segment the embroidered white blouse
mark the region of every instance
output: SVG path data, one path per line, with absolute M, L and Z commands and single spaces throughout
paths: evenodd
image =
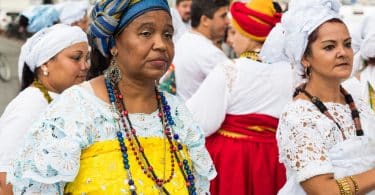
M 195 120 L 199 122 L 204 131 L 206 136 L 208 136 L 216 132 L 224 120 L 227 113 L 237 115 L 252 113 L 266 114 L 274 117 L 279 118 L 284 107 L 288 102 L 292 101 L 293 90 L 292 81 L 292 72 L 290 64 L 283 62 L 268 64 L 255 61 L 245 58 L 240 58 L 233 61 L 229 60 L 220 64 L 214 68 L 191 98 L 186 101 L 186 105 L 193 115 Z
M 298 99 L 288 104 L 280 119 L 277 131 L 277 138 L 280 155 L 280 161 L 286 166 L 287 174 L 287 182 L 279 192 L 282 195 L 294 195 L 306 194 L 299 183 L 320 174 L 334 173 L 336 178 L 360 173 L 375 168 L 375 116 L 366 103 L 355 98 L 354 100 L 360 115 L 360 119 L 364 132 L 364 136 L 356 136 L 355 129 L 349 106 L 337 103 L 324 103 L 331 114 L 344 130 L 341 132 L 334 122 L 320 112 L 310 101 Z M 342 132 L 347 139 L 343 139 Z
M 74 86 L 68 89 L 62 94 L 58 100 L 53 102 L 48 110 L 44 113 L 39 121 L 34 124 L 26 138 L 26 144 L 21 150 L 7 178 L 14 185 L 14 192 L 18 194 L 24 191 L 27 194 L 37 193 L 44 194 L 62 194 L 65 184 L 74 180 L 79 170 L 80 158 L 81 150 L 85 149 L 95 142 L 116 139 L 116 135 L 117 127 L 114 123 L 113 115 L 108 104 L 95 96 L 89 83 L 86 82 L 79 86 Z M 194 174 L 197 179 L 196 184 L 198 194 L 209 192 L 209 180 L 216 176 L 216 172 L 211 159 L 205 147 L 205 142 L 202 130 L 198 127 L 181 101 L 174 96 L 165 93 L 168 103 L 171 107 L 172 116 L 176 124 L 172 127 L 174 131 L 178 133 L 183 144 L 187 146 L 190 157 L 193 163 Z M 162 125 L 158 116 L 158 110 L 150 114 L 137 113 L 129 115 L 135 129 L 137 129 L 137 135 L 143 137 L 163 137 Z

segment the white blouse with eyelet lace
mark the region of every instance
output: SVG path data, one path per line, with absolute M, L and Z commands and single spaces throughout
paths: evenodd
M 280 119 L 277 131 L 277 138 L 280 155 L 280 161 L 286 166 L 287 174 L 287 182 L 280 191 L 279 194 L 297 195 L 306 194 L 299 183 L 320 174 L 334 173 L 336 178 L 357 174 L 371 169 L 375 167 L 375 115 L 363 101 L 355 99 L 355 103 L 360 114 L 360 119 L 365 136 L 356 136 L 355 129 L 349 106 L 336 103 L 324 103 L 333 117 L 342 128 L 342 132 L 333 121 L 319 111 L 310 101 L 298 99 L 287 105 L 285 110 Z M 342 133 L 345 135 L 346 139 L 344 140 Z
M 94 143 L 103 141 L 116 139 L 117 125 L 114 121 L 112 112 L 109 104 L 97 98 L 92 90 L 87 90 L 92 86 L 87 82 L 78 86 L 74 86 L 64 91 L 50 106 L 41 116 L 37 122 L 32 126 L 25 138 L 23 147 L 21 147 L 8 173 L 7 178 L 13 185 L 13 190 L 15 194 L 63 194 L 65 183 L 74 181 L 79 169 L 81 151 L 89 147 Z M 182 144 L 186 145 L 191 159 L 193 163 L 193 173 L 196 180 L 195 182 L 198 194 L 204 194 L 209 193 L 209 180 L 213 179 L 217 174 L 212 161 L 205 147 L 205 141 L 203 132 L 198 125 L 194 122 L 190 113 L 179 98 L 165 93 L 166 98 L 171 108 L 171 114 L 176 124 L 170 127 L 179 135 Z M 158 116 L 158 110 L 150 114 L 140 113 L 136 113 L 128 114 L 139 137 L 164 137 L 163 131 L 163 127 Z

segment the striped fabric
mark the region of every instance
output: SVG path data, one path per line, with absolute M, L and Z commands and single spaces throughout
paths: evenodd
M 104 0 L 97 3 L 94 7 L 91 15 L 92 21 L 89 28 L 89 35 L 92 40 L 94 40 L 94 47 L 97 47 L 104 57 L 108 57 L 110 53 L 110 49 L 115 45 L 114 37 L 120 33 L 130 22 L 138 16 L 143 14 L 148 11 L 153 10 L 166 10 L 170 15 L 170 9 L 167 0 Z

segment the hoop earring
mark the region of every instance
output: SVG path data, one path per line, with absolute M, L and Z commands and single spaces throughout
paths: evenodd
M 309 66 L 305 67 L 304 72 L 307 78 L 310 78 L 311 76 L 311 68 L 312 67 Z

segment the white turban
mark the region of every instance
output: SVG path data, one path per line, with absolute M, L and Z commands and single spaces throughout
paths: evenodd
M 82 42 L 88 42 L 86 33 L 82 31 L 80 27 L 73 27 L 68 25 L 62 24 L 56 24 L 56 25 L 43 29 L 39 31 L 27 40 L 25 44 L 21 47 L 21 51 L 18 63 L 18 73 L 20 81 L 22 80 L 22 73 L 25 62 L 29 67 L 32 72 L 37 68 L 41 66 L 61 51 L 66 48 L 74 44 Z
M 86 1 L 76 1 L 74 2 L 66 2 L 62 3 L 62 5 L 59 18 L 61 23 L 65 24 L 70 25 L 84 18 L 84 17 L 87 13 L 88 7 L 89 7 L 89 3 Z
M 362 43 L 361 45 L 360 52 L 361 56 L 364 60 L 368 60 L 370 58 L 374 58 L 375 56 L 375 32 L 373 32 L 373 33 L 367 36 L 366 37 Z
M 263 62 L 270 63 L 274 63 L 282 61 L 288 61 L 287 57 L 285 56 L 284 45 L 285 35 L 285 31 L 281 23 L 277 23 L 276 25 L 271 31 L 267 37 L 262 47 L 260 52 L 260 56 Z
M 285 35 L 284 50 L 285 54 L 291 63 L 295 72 L 295 85 L 297 85 L 304 81 L 301 76 L 304 74 L 304 68 L 301 63 L 302 58 L 308 43 L 308 38 L 311 33 L 322 24 L 327 21 L 331 19 L 336 18 L 340 19 L 339 10 L 341 5 L 338 0 L 292 0 L 289 4 L 289 10 L 283 15 L 282 20 L 282 24 L 285 31 Z
M 375 15 L 371 14 L 373 15 L 367 15 L 361 22 L 358 29 L 353 33 L 352 38 L 352 47 L 355 53 L 355 55 L 353 61 L 353 69 L 352 74 L 351 76 L 355 75 L 362 67 L 362 59 L 367 59 L 370 57 L 375 57 L 375 43 L 370 43 L 372 41 L 374 42 L 374 38 L 370 38 L 370 36 L 374 36 L 375 30 Z

